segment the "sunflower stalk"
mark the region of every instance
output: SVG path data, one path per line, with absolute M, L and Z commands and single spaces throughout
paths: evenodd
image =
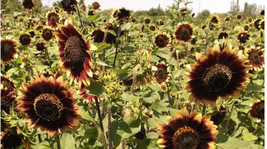
M 105 136 L 104 132 L 106 132 L 104 130 L 102 118 L 101 114 L 100 107 L 97 97 L 95 96 L 94 98 L 95 100 L 97 112 L 99 119 L 101 134 L 101 139 L 104 149 L 107 149 L 107 145 Z
M 232 114 L 233 108 L 235 104 L 235 102 L 234 100 L 230 108 L 230 112 L 226 123 L 225 129 L 228 133 L 229 130 L 228 127 L 230 123 L 230 119 Z
M 243 123 L 244 121 L 247 117 L 249 113 L 247 112 L 246 114 L 241 121 L 237 126 L 233 134 L 231 135 L 234 136 L 240 127 Z
M 61 149 L 60 141 L 59 136 L 59 132 L 57 131 L 55 136 L 56 138 L 55 137 L 57 144 L 57 148 L 60 149 Z
M 121 23 L 118 28 L 118 32 L 116 38 L 116 42 L 115 55 L 113 63 L 113 68 L 115 68 L 117 56 L 119 44 L 119 39 L 121 32 Z
M 260 122 L 257 127 L 253 132 L 253 135 L 255 135 L 258 131 L 261 126 Z
M 83 25 L 81 18 L 81 17 L 80 13 L 79 8 L 77 3 L 76 6 L 77 10 L 80 23 L 80 29 Z

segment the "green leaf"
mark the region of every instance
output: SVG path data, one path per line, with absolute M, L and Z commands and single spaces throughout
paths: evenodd
M 74 149 L 75 147 L 75 140 L 72 134 L 68 133 L 63 133 L 63 134 L 60 140 L 61 148 L 64 149 Z
M 111 46 L 110 44 L 99 44 L 101 45 L 97 46 L 97 50 L 99 51 L 107 48 Z
M 96 127 L 94 127 L 86 129 L 85 133 L 85 137 L 91 139 L 96 139 L 98 136 L 98 129 L 97 131 Z
M 245 141 L 253 141 L 258 139 L 258 137 L 257 137 L 248 131 L 248 129 L 244 128 L 243 132 L 242 133 L 242 139 Z
M 96 19 L 100 18 L 100 15 L 99 14 L 95 14 L 95 15 L 90 16 L 86 18 L 86 20 L 87 22 L 96 20 Z
M 125 92 L 124 92 L 121 96 L 124 101 L 131 101 L 139 99 L 139 97 L 129 94 Z
M 131 23 L 125 23 L 127 24 L 123 24 L 121 27 L 121 30 L 129 30 L 131 27 Z
M 51 149 L 51 145 L 50 147 L 49 142 L 45 141 L 42 142 L 36 145 L 30 147 L 33 147 L 35 149 Z
M 102 66 L 105 66 L 112 67 L 110 66 L 104 62 L 99 60 L 98 60 L 94 63 L 96 63 Z
M 94 120 L 93 117 L 92 117 L 88 114 L 89 113 L 84 110 L 82 109 L 84 108 L 80 108 L 80 114 L 83 119 L 89 121 L 93 121 Z
M 114 30 L 108 30 L 107 32 L 115 36 L 116 38 L 116 34 Z
M 100 96 L 104 91 L 105 90 L 102 84 L 95 82 L 91 82 L 90 85 L 85 89 L 88 89 L 91 95 L 92 94 L 96 96 Z
M 244 141 L 240 140 L 233 137 L 228 137 L 226 142 L 222 143 L 217 143 L 216 145 L 221 148 L 226 149 L 258 149 L 262 147 L 253 143 L 254 142 Z

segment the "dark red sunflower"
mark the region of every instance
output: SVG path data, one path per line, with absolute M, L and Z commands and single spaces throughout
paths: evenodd
M 132 18 L 132 22 L 135 23 L 136 21 L 136 19 L 134 18 Z
M 215 125 L 218 125 L 222 122 L 226 115 L 226 108 L 223 106 L 221 106 L 220 109 L 215 112 L 211 117 L 211 121 L 213 121 Z
M 219 25 L 220 23 L 220 17 L 219 19 L 218 15 L 213 14 L 215 15 L 210 16 L 210 18 L 209 22 L 213 25 Z
M 249 26 L 247 25 L 244 26 L 244 31 L 248 31 L 249 30 Z
M 240 20 L 244 17 L 240 14 L 238 14 L 236 17 L 237 20 Z
M 95 14 L 95 10 L 94 9 L 90 9 L 88 12 L 89 17 L 90 16 Z
M 74 27 L 70 20 L 66 25 L 58 27 L 60 28 L 60 33 L 57 33 L 56 35 L 58 39 L 59 49 L 60 54 L 59 55 L 63 64 L 64 67 L 69 70 L 70 75 L 71 73 L 72 79 L 73 79 L 79 82 L 79 84 L 82 83 L 86 86 L 90 84 L 90 80 L 91 80 L 93 76 L 92 67 L 92 60 L 90 54 L 90 44 L 85 42 L 85 41 L 80 33 L 74 28 Z
M 258 30 L 260 30 L 260 25 L 261 19 L 256 19 L 254 22 L 254 27 Z
M 62 0 L 60 3 L 64 11 L 65 11 L 69 14 L 71 14 L 76 11 L 75 6 L 77 5 L 77 1 L 75 0 Z
M 249 40 L 250 34 L 249 36 L 248 32 L 245 32 L 243 31 L 238 34 L 238 39 L 240 43 L 245 43 Z
M 5 131 L 6 132 L 1 132 L 1 148 L 6 149 L 13 149 L 17 148 L 23 144 L 23 135 L 19 134 L 17 134 L 17 132 L 16 128 L 12 128 Z
M 38 32 L 42 31 L 43 27 L 44 26 L 40 25 L 36 27 L 36 31 L 40 31 Z
M 1 60 L 4 62 L 11 61 L 9 60 L 13 59 L 16 53 L 16 45 L 14 41 L 10 39 L 2 39 L 1 42 Z
M 176 30 L 175 33 L 175 35 L 176 39 L 181 40 L 186 42 L 190 40 L 192 36 L 193 32 L 193 29 L 191 25 L 187 23 L 182 23 L 184 24 L 179 25 Z
M 165 82 L 168 76 L 168 72 L 167 69 L 168 67 L 164 64 L 157 64 L 157 70 L 154 74 L 154 76 L 156 79 L 157 83 L 161 84 L 161 83 Z
M 160 25 L 164 25 L 164 21 L 162 19 L 159 23 Z
M 49 136 L 53 136 L 55 132 L 59 129 L 63 131 L 65 129 L 72 129 L 78 125 L 78 121 L 81 117 L 78 113 L 78 109 L 75 104 L 77 100 L 72 97 L 74 90 L 67 87 L 68 83 L 63 81 L 63 77 L 55 78 L 53 76 L 47 77 L 41 74 L 40 76 L 36 76 L 35 79 L 31 78 L 31 84 L 23 83 L 24 88 L 20 90 L 22 92 L 23 96 L 16 99 L 19 103 L 18 110 L 22 113 L 28 114 L 26 118 L 30 120 L 32 125 L 36 128 L 41 128 L 42 130 L 46 130 Z
M 32 37 L 28 34 L 23 34 L 21 35 L 20 35 L 19 39 L 21 44 L 24 45 L 29 45 L 31 41 L 31 38 L 29 37 Z
M 150 24 L 151 21 L 148 17 L 146 20 L 145 18 L 145 23 L 148 24 Z
M 187 15 L 189 12 L 188 8 L 186 7 L 180 9 L 180 14 L 183 16 Z
M 258 68 L 262 65 L 264 64 L 264 57 L 261 55 L 263 55 L 263 51 L 261 51 L 258 49 L 250 49 L 252 50 L 248 51 L 248 56 L 249 54 L 248 60 L 249 58 L 250 63 L 253 67 L 257 67 Z
M 195 112 L 193 112 L 190 116 L 188 111 L 185 107 L 182 111 L 182 113 L 178 112 L 176 113 L 174 118 L 170 116 L 167 117 L 167 120 L 168 124 L 159 123 L 158 126 L 159 131 L 158 132 L 161 137 L 157 142 L 157 143 L 161 148 L 168 149 L 215 149 L 216 147 L 216 137 L 219 132 L 216 125 L 215 126 L 211 120 L 210 122 L 210 117 L 206 116 L 202 116 L 202 115 Z
M 1 77 L 1 109 L 5 111 L 6 113 L 10 113 L 9 112 L 14 100 L 15 100 L 16 93 L 15 92 L 15 87 L 14 83 L 7 78 L 8 77 L 2 76 Z
M 262 101 L 256 102 L 254 103 L 249 111 L 249 112 L 251 116 L 252 117 L 262 120 L 264 120 L 264 100 L 260 100 Z
M 100 29 L 96 29 L 92 32 L 91 36 L 93 40 L 93 42 L 98 43 L 99 43 L 103 42 L 104 38 L 104 34 L 106 34 Z
M 53 37 L 53 33 L 51 29 L 47 28 L 45 28 L 42 32 L 42 36 L 44 40 L 48 41 Z
M 98 2 L 94 2 L 92 3 L 92 7 L 94 10 L 98 10 L 100 8 L 100 4 Z
M 206 28 L 206 24 L 205 24 L 200 27 L 204 30 Z
M 30 37 L 32 38 L 36 35 L 34 31 L 29 31 Z
M 29 10 L 33 9 L 34 5 L 34 4 L 33 0 L 22 0 L 21 2 L 24 8 Z
M 199 104 L 202 100 L 206 104 L 210 104 L 212 107 L 216 102 L 216 101 L 219 96 L 227 100 L 230 96 L 237 97 L 239 94 L 239 90 L 245 89 L 247 81 L 250 75 L 247 71 L 251 68 L 247 65 L 245 65 L 245 59 L 241 59 L 237 54 L 237 50 L 233 50 L 228 47 L 230 46 L 224 46 L 224 48 L 220 50 L 220 46 L 216 46 L 212 49 L 208 49 L 207 55 L 203 55 L 197 54 L 196 59 L 197 63 L 191 65 L 191 71 L 188 76 L 190 79 L 187 83 L 186 90 L 191 93 L 189 98 L 190 102 L 195 101 Z
M 149 28 L 150 31 L 155 31 L 156 29 L 155 25 L 150 25 Z
M 59 23 L 59 18 L 58 14 L 54 12 L 50 12 L 47 17 L 48 17 L 48 25 L 54 28 L 58 27 L 57 26 L 57 23 Z
M 42 51 L 42 53 L 45 49 L 45 43 L 41 41 L 40 42 L 36 42 L 35 44 L 36 48 L 38 51 Z
M 169 37 L 165 34 L 158 34 L 155 38 L 154 44 L 155 43 L 159 48 L 163 48 L 167 46 L 169 42 Z
M 230 22 L 231 18 L 232 17 L 228 16 L 226 17 L 225 17 L 224 21 L 226 22 Z
M 106 43 L 110 44 L 115 43 L 116 38 L 117 37 L 112 34 L 108 32 L 105 37 L 104 40 Z M 107 30 L 114 30 L 115 32 L 115 27 L 110 23 L 109 22 L 105 28 Z
M 223 31 L 221 32 L 220 32 L 217 38 L 220 39 L 228 39 L 229 37 L 229 36 L 228 32 L 224 31 Z
M 260 12 L 260 15 L 263 16 L 265 15 L 265 10 L 263 8 Z
M 113 16 L 115 18 L 118 20 L 125 20 L 130 19 L 128 18 L 132 15 L 131 14 L 130 10 L 128 10 L 124 8 L 120 8 L 120 9 L 114 11 Z

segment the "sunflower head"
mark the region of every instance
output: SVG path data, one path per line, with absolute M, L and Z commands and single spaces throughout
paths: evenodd
M 204 30 L 206 28 L 206 24 L 205 24 L 200 27 Z
M 54 28 L 58 27 L 57 26 L 57 23 L 59 23 L 59 18 L 58 14 L 54 12 L 50 12 L 47 17 L 48 17 L 48 25 Z
M 165 34 L 158 34 L 155 38 L 154 44 L 155 43 L 159 48 L 163 48 L 167 46 L 169 42 L 169 37 Z
M 145 21 L 146 24 L 150 24 L 151 20 L 148 18 L 146 18 Z
M 237 20 L 240 20 L 244 17 L 240 14 L 238 14 L 236 17 Z
M 191 101 L 195 101 L 199 104 L 202 100 L 206 104 L 214 105 L 219 96 L 225 99 L 227 99 L 231 96 L 235 97 L 239 94 L 239 90 L 244 89 L 247 83 L 248 77 L 250 77 L 250 74 L 246 72 L 251 68 L 247 65 L 245 65 L 245 59 L 241 59 L 237 54 L 237 51 L 229 48 L 229 46 L 223 46 L 224 48 L 222 50 L 221 46 L 216 46 L 212 49 L 208 50 L 206 55 L 196 54 L 196 58 L 197 64 L 191 65 L 191 71 L 189 75 L 188 75 L 190 79 L 187 83 L 186 90 L 191 93 L 189 100 Z
M 260 26 L 261 18 L 260 20 L 259 18 L 255 20 L 253 24 L 256 29 L 259 30 L 260 30 Z
M 24 83 L 23 85 L 23 89 L 20 90 L 23 95 L 15 100 L 19 102 L 18 108 L 20 112 L 27 115 L 26 119 L 30 120 L 32 125 L 37 128 L 39 127 L 43 130 L 46 130 L 49 135 L 51 136 L 60 129 L 63 130 L 67 128 L 72 129 L 78 125 L 78 119 L 80 119 L 76 105 L 75 106 L 76 100 L 72 97 L 74 90 L 68 88 L 67 85 L 68 83 L 63 81 L 63 77 L 56 78 L 52 76 L 46 77 L 42 74 L 31 79 L 30 84 Z
M 220 17 L 219 19 L 218 15 L 215 14 L 209 17 L 209 22 L 213 25 L 219 25 L 220 23 Z
M 92 7 L 94 10 L 98 10 L 100 8 L 100 4 L 98 2 L 94 2 L 92 3 Z
M 9 60 L 13 59 L 16 53 L 16 45 L 14 41 L 10 39 L 2 39 L 1 42 L 1 60 L 4 62 L 11 61 Z
M 183 16 L 187 15 L 189 12 L 188 8 L 186 7 L 180 9 L 180 14 Z
M 164 64 L 157 64 L 157 70 L 154 74 L 155 79 L 156 77 L 156 82 L 160 84 L 166 81 L 166 80 L 168 76 L 168 71 L 167 70 L 168 66 Z
M 6 132 L 1 132 L 1 148 L 8 149 L 13 149 L 17 148 L 23 144 L 23 135 L 17 134 L 17 132 L 16 128 L 12 128 L 5 131 Z
M 132 18 L 132 22 L 135 23 L 136 21 L 136 19 L 134 18 Z
M 260 11 L 260 15 L 263 16 L 265 15 L 265 10 L 263 9 L 261 10 Z
M 109 44 L 111 44 L 115 43 L 116 37 L 117 36 L 112 35 L 114 34 L 109 33 L 108 32 L 104 38 L 104 41 Z M 109 22 L 105 28 L 107 30 L 115 30 L 115 27 L 110 23 Z
M 193 33 L 193 29 L 191 25 L 187 23 L 184 23 L 180 24 L 177 28 L 175 32 L 175 35 L 176 39 L 181 40 L 185 42 L 189 41 L 191 38 Z
M 33 0 L 22 0 L 21 2 L 23 7 L 26 9 L 31 10 L 32 8 L 33 10 L 34 4 Z
M 58 40 L 59 48 L 59 55 L 64 67 L 68 70 L 68 74 L 72 76 L 72 79 L 79 82 L 80 86 L 82 82 L 85 85 L 89 85 L 91 80 L 93 76 L 92 67 L 93 67 L 91 58 L 90 53 L 90 44 L 85 42 L 85 41 L 82 36 L 74 27 L 70 20 L 67 21 L 69 22 L 64 25 L 65 26 L 60 26 L 60 32 L 56 34 Z
M 211 117 L 211 121 L 213 121 L 215 125 L 218 125 L 222 122 L 226 115 L 226 108 L 223 106 L 221 106 L 220 109 L 215 112 Z
M 149 28 L 150 31 L 155 31 L 156 30 L 156 26 L 154 25 L 150 25 Z
M 164 21 L 162 20 L 160 20 L 159 24 L 162 25 L 164 25 Z
M 88 12 L 89 17 L 90 16 L 95 14 L 95 10 L 94 9 L 90 9 Z
M 249 36 L 248 32 L 245 32 L 243 31 L 238 34 L 238 39 L 240 43 L 245 43 L 249 40 L 250 34 Z
M 51 29 L 47 28 L 45 28 L 44 30 L 43 28 L 42 35 L 43 39 L 47 41 L 48 41 L 53 37 L 53 33 Z
M 249 24 L 250 23 L 254 20 L 250 17 L 248 19 Z
M 229 36 L 228 32 L 224 31 L 223 31 L 219 33 L 217 38 L 220 39 L 228 39 L 229 37 Z
M 9 113 L 11 107 L 13 102 L 15 99 L 16 94 L 15 91 L 15 87 L 14 83 L 7 78 L 8 77 L 2 76 L 1 77 L 1 106 L 2 110 L 3 110 L 7 113 Z
M 19 38 L 20 43 L 23 45 L 29 45 L 31 41 L 31 37 L 30 39 L 31 36 L 28 34 L 21 34 Z
M 231 21 L 231 17 L 229 16 L 228 16 L 224 18 L 225 23 L 226 22 L 230 22 Z
M 254 103 L 249 111 L 251 117 L 258 118 L 256 119 L 264 120 L 264 100 L 260 100 L 262 101 L 256 102 Z
M 247 25 L 244 26 L 244 31 L 249 31 L 249 26 Z
M 264 28 L 265 24 L 264 20 L 262 20 L 259 25 L 260 29 L 264 31 Z
M 115 10 L 113 13 L 113 17 L 116 18 L 116 19 L 121 21 L 128 20 L 131 15 L 131 14 L 130 10 L 128 10 L 124 8 L 122 8 Z
M 93 42 L 97 43 L 101 43 L 104 39 L 104 35 L 105 33 L 100 29 L 94 29 L 91 35 L 91 36 L 93 40 Z
M 248 55 L 249 55 L 248 59 L 249 59 L 251 65 L 254 67 L 259 68 L 262 64 L 263 66 L 264 61 L 263 52 L 258 49 L 250 49 L 252 50 L 248 51 Z
M 45 43 L 41 41 L 37 42 L 35 44 L 36 49 L 39 51 L 43 52 L 45 49 Z
M 75 0 L 63 0 L 61 1 L 60 2 L 60 3 L 62 7 L 62 9 L 68 13 L 68 14 L 72 14 L 75 10 L 76 12 L 75 5 L 77 5 L 77 1 Z
M 210 117 L 204 116 L 195 112 L 190 114 L 186 108 L 182 109 L 182 113 L 178 112 L 175 115 L 175 117 L 168 116 L 167 119 L 168 124 L 159 123 L 158 126 L 159 131 L 158 132 L 161 137 L 157 142 L 157 144 L 161 147 L 166 149 L 170 148 L 181 149 L 195 149 L 200 148 L 211 149 L 215 148 L 216 137 L 219 132 L 218 132 L 216 124 L 215 126 L 211 120 L 210 122 Z

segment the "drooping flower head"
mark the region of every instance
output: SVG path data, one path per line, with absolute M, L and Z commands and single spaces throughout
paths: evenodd
M 6 77 L 1 75 L 1 109 L 5 111 L 7 113 L 9 113 L 11 107 L 13 102 L 15 99 L 16 94 L 15 91 L 15 86 L 13 82 Z
M 243 31 L 238 34 L 238 39 L 240 43 L 246 43 L 249 39 L 250 35 L 246 32 Z
M 23 141 L 23 135 L 19 134 L 17 134 L 17 132 L 16 128 L 12 128 L 5 131 L 6 132 L 1 132 L 1 148 L 6 149 L 13 149 L 17 148 L 22 145 Z
M 94 10 L 98 10 L 100 8 L 100 4 L 98 2 L 94 2 L 92 3 L 92 7 Z
M 57 26 L 57 23 L 59 23 L 59 18 L 58 14 L 54 12 L 50 12 L 48 15 L 48 25 L 54 28 L 58 27 Z
M 264 100 L 260 100 L 262 101 L 255 102 L 252 106 L 250 110 L 249 109 L 250 116 L 256 118 L 260 120 L 264 120 Z
M 2 39 L 1 42 L 1 60 L 4 62 L 11 61 L 9 60 L 13 59 L 16 53 L 16 45 L 14 41 L 10 39 Z
M 258 68 L 262 65 L 264 64 L 264 57 L 262 56 L 263 54 L 263 52 L 258 49 L 250 49 L 252 50 L 248 51 L 248 55 L 249 55 L 248 57 L 250 64 L 254 67 Z
M 164 25 L 164 21 L 162 20 L 160 20 L 159 24 L 162 25 Z
M 51 29 L 49 28 L 45 28 L 44 30 L 43 28 L 42 35 L 43 39 L 47 41 L 48 41 L 53 37 L 53 33 Z
M 80 119 L 77 106 L 75 104 L 77 100 L 72 97 L 74 90 L 67 87 L 68 83 L 63 81 L 63 76 L 56 78 L 52 76 L 46 77 L 42 74 L 31 79 L 31 84 L 23 83 L 23 89 L 20 90 L 23 95 L 15 100 L 19 102 L 18 109 L 19 111 L 27 115 L 26 119 L 30 120 L 32 125 L 36 128 L 40 128 L 47 131 L 48 135 L 53 136 L 55 132 L 59 130 L 72 129 L 78 125 L 78 119 Z
M 265 10 L 263 9 L 261 10 L 260 11 L 260 15 L 263 16 L 265 15 Z
M 43 52 L 45 49 L 45 43 L 41 41 L 37 42 L 35 44 L 37 50 Z
M 182 23 L 184 24 L 180 24 L 177 28 L 175 32 L 175 35 L 176 39 L 181 40 L 186 42 L 190 40 L 192 36 L 193 32 L 193 29 L 191 25 L 187 23 Z
M 215 26 L 220 24 L 220 18 L 215 14 L 213 15 L 211 15 L 209 19 L 210 19 L 209 22 L 214 25 L 215 25 Z
M 169 42 L 169 37 L 165 34 L 158 34 L 155 38 L 154 44 L 155 43 L 159 48 L 163 48 L 167 46 Z
M 219 110 L 211 116 L 211 121 L 213 121 L 215 125 L 218 125 L 222 122 L 226 115 L 226 108 L 223 106 L 221 106 Z
M 160 84 L 166 81 L 166 80 L 168 76 L 168 72 L 167 70 L 168 66 L 164 64 L 157 64 L 157 70 L 154 74 L 154 76 L 156 80 L 156 82 Z
M 217 38 L 220 39 L 228 39 L 229 37 L 229 36 L 228 32 L 224 31 L 223 31 L 221 32 L 220 32 Z
M 105 33 L 100 29 L 95 29 L 95 31 L 94 29 L 91 35 L 91 36 L 93 40 L 93 42 L 97 43 L 101 43 L 104 39 L 104 35 Z
M 261 19 L 257 19 L 253 22 L 255 23 L 253 24 L 256 29 L 259 30 L 260 30 L 260 25 Z
M 71 75 L 73 79 L 79 82 L 79 84 L 82 83 L 85 85 L 89 85 L 90 81 L 93 76 L 92 67 L 92 62 L 90 54 L 90 44 L 85 42 L 85 41 L 82 36 L 74 27 L 71 21 L 69 19 L 68 21 L 64 26 L 60 26 L 60 32 L 56 34 L 58 40 L 59 48 L 59 55 L 64 67 L 68 70 Z
M 32 8 L 33 10 L 34 4 L 33 0 L 22 0 L 21 2 L 23 7 L 26 9 L 31 10 Z
M 204 116 L 195 112 L 190 114 L 186 108 L 184 108 L 180 114 L 179 110 L 175 115 L 175 117 L 168 116 L 167 119 L 168 124 L 159 123 L 158 126 L 159 131 L 158 132 L 161 137 L 157 142 L 159 146 L 165 149 L 215 149 L 216 147 L 216 137 L 219 132 L 218 132 L 216 124 L 215 126 L 211 120 L 210 122 L 210 117 Z
M 75 10 L 76 12 L 75 6 L 77 3 L 77 1 L 75 0 L 63 0 L 59 3 L 61 3 L 63 10 L 67 12 L 68 14 L 72 14 Z
M 189 12 L 188 8 L 186 7 L 180 9 L 180 14 L 183 16 L 187 15 Z
M 108 32 L 105 37 L 104 40 L 106 43 L 110 44 L 115 43 L 116 37 L 117 36 L 115 36 L 111 33 Z M 105 28 L 105 30 L 115 30 L 115 27 L 110 23 L 109 22 Z
M 31 41 L 30 35 L 28 34 L 21 34 L 19 38 L 20 43 L 23 45 L 29 45 Z
M 229 48 L 229 46 L 224 45 L 223 47 L 219 46 L 216 46 L 212 49 L 208 49 L 207 54 L 203 55 L 197 54 L 196 59 L 197 63 L 191 65 L 191 71 L 189 75 L 188 75 L 190 79 L 187 83 L 186 90 L 191 93 L 189 100 L 191 101 L 195 101 L 198 103 L 202 101 L 206 104 L 214 105 L 219 96 L 227 100 L 231 96 L 235 97 L 239 94 L 239 90 L 245 89 L 247 82 L 249 76 L 250 78 L 250 74 L 246 71 L 250 69 L 250 67 L 244 64 L 246 59 L 241 59 L 237 54 L 237 50 L 233 50 Z
M 113 17 L 117 19 L 118 20 L 123 21 L 129 19 L 129 18 L 131 15 L 131 14 L 130 10 L 128 10 L 124 8 L 120 8 L 120 9 L 115 10 L 113 14 Z

